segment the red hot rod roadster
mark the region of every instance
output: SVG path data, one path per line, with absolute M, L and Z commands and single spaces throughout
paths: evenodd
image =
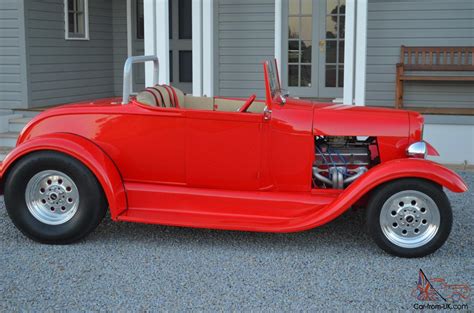
M 419 257 L 433 252 L 445 242 L 451 230 L 452 218 L 451 208 L 443 187 L 455 192 L 464 192 L 468 187 L 456 173 L 425 158 L 427 154 L 437 154 L 436 150 L 423 140 L 423 117 L 415 112 L 324 103 L 292 98 L 282 93 L 277 69 L 273 61 L 264 62 L 266 100 L 259 100 L 253 95 L 246 99 L 190 96 L 171 86 L 157 84 L 131 97 L 131 69 L 134 62 L 154 61 L 156 84 L 158 60 L 154 57 L 133 57 L 126 61 L 124 72 L 124 94 L 122 99 L 105 99 L 62 106 L 45 111 L 30 122 L 21 133 L 16 146 L 0 166 L 1 183 L 8 213 L 14 223 L 26 236 L 43 243 L 69 243 L 84 237 L 98 225 L 108 209 L 112 220 L 192 227 L 264 232 L 295 232 L 309 229 L 328 223 L 356 204 L 366 208 L 368 230 L 378 245 L 387 252 L 404 257 Z

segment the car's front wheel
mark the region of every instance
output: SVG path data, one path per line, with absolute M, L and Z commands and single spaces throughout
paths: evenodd
M 107 204 L 100 185 L 90 170 L 77 160 L 64 154 L 50 151 L 43 151 L 30 154 L 19 160 L 8 174 L 5 185 L 5 203 L 7 211 L 13 222 L 25 235 L 34 240 L 45 243 L 65 244 L 79 240 L 95 228 L 105 215 Z
M 367 220 L 369 232 L 379 247 L 392 254 L 403 257 L 421 257 L 432 253 L 442 246 L 448 237 L 452 226 L 452 212 L 448 198 L 440 186 L 428 181 L 420 179 L 403 179 L 388 183 L 375 190 L 369 202 L 367 210 Z

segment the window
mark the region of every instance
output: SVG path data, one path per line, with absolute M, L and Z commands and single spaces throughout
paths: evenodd
M 143 0 L 137 0 L 136 3 L 137 4 L 136 11 L 136 38 L 139 39 L 144 39 L 144 5 Z
M 65 39 L 72 40 L 89 40 L 88 10 L 88 0 L 64 0 L 65 12 Z
M 291 87 L 311 87 L 312 83 L 311 71 L 312 67 L 312 0 L 291 0 L 288 2 L 289 6 L 288 29 L 288 85 Z

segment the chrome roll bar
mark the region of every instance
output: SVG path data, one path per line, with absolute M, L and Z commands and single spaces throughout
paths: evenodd
M 153 61 L 154 66 L 153 71 L 153 85 L 158 84 L 158 78 L 159 62 L 158 57 L 153 55 L 147 56 L 134 56 L 128 57 L 126 61 L 124 66 L 123 79 L 123 89 L 122 104 L 124 105 L 129 103 L 131 93 L 133 92 L 133 64 L 138 63 L 142 63 L 150 61 Z

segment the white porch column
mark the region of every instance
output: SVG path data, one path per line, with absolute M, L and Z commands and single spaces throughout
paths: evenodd
M 358 0 L 356 6 L 356 35 L 355 50 L 356 50 L 355 61 L 354 103 L 356 105 L 365 105 L 366 83 L 366 65 L 367 43 L 367 26 L 368 4 L 368 0 Z
M 356 9 L 356 5 L 355 0 L 346 0 L 345 33 L 345 39 L 344 62 L 344 76 L 343 99 L 343 104 L 352 105 L 354 100 L 354 73 L 355 51 L 355 31 Z
M 277 64 L 278 70 L 281 76 L 282 68 L 282 59 L 282 5 L 282 0 L 275 0 L 275 43 L 274 54 L 277 61 Z
M 193 78 L 193 96 L 203 96 L 203 69 L 202 65 L 203 61 L 203 32 L 202 9 L 202 0 L 192 0 L 192 46 Z
M 350 105 L 365 105 L 366 71 L 367 36 L 367 12 L 368 4 L 367 0 L 346 0 L 346 18 L 344 66 L 344 78 L 343 103 Z
M 128 57 L 131 57 L 133 53 L 132 50 L 132 7 L 131 0 L 127 0 L 126 3 L 127 23 L 127 53 Z
M 156 55 L 159 59 L 159 84 L 169 84 L 169 20 L 168 11 L 169 0 L 144 0 L 144 37 L 145 55 Z M 153 83 L 153 65 L 150 61 L 145 66 L 145 80 L 146 86 L 151 86 Z
M 214 0 L 203 0 L 202 19 L 203 24 L 202 27 L 203 34 L 202 39 L 202 66 L 203 70 L 202 74 L 203 94 L 209 97 L 214 96 Z
M 210 97 L 214 96 L 214 4 L 212 0 L 192 0 L 192 42 L 193 64 L 193 96 L 201 96 L 205 95 Z

